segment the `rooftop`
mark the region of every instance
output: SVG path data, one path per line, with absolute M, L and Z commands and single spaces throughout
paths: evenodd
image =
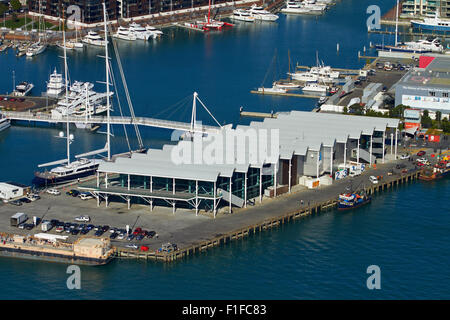
M 249 126 L 239 125 L 234 129 L 224 129 L 220 134 L 211 134 L 196 141 L 181 141 L 176 145 L 166 145 L 161 149 L 149 149 L 146 153 L 134 154 L 129 158 L 119 158 L 114 162 L 100 163 L 99 172 L 105 172 L 203 181 L 214 182 L 219 177 L 232 177 L 234 172 L 247 172 L 250 167 L 259 168 L 266 164 L 276 164 L 279 159 L 288 160 L 294 155 L 306 155 L 308 151 L 320 151 L 322 146 L 327 147 L 333 147 L 337 143 L 346 143 L 348 139 L 358 139 L 363 135 L 371 135 L 376 131 L 384 131 L 388 128 L 398 128 L 399 119 L 395 119 L 308 112 L 298 111 L 293 111 L 285 113 L 280 113 L 276 119 L 272 118 L 261 121 L 252 121 Z
M 439 88 L 443 89 L 450 90 L 450 57 L 440 57 L 436 56 L 430 64 L 424 69 L 412 70 L 405 74 L 405 76 L 397 83 L 405 86 L 424 87 L 430 87 Z

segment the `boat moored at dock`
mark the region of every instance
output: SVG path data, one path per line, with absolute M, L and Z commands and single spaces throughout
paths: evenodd
M 425 168 L 420 171 L 419 179 L 425 181 L 431 181 L 440 179 L 450 175 L 450 161 L 446 160 L 442 160 L 433 167 L 431 167 Z
M 10 123 L 9 119 L 5 118 L 0 112 L 0 132 L 10 127 Z
M 273 14 L 266 10 L 262 7 L 255 4 L 253 4 L 251 8 L 248 10 L 249 14 L 255 18 L 256 20 L 267 21 L 275 21 L 280 17 L 277 15 Z
M 366 194 L 365 195 L 365 191 L 360 193 L 348 193 L 340 194 L 339 197 L 338 206 L 338 210 L 342 211 L 345 210 L 354 209 L 362 206 L 371 202 L 371 197 Z
M 24 81 L 18 84 L 13 92 L 13 95 L 18 96 L 24 96 L 28 95 L 33 88 L 35 86 L 31 83 L 29 83 Z
M 98 33 L 93 31 L 89 31 L 87 35 L 82 39 L 82 42 L 88 44 L 96 46 L 100 46 L 104 47 L 106 42 Z

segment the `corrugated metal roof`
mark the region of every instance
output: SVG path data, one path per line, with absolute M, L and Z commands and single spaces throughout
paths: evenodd
M 220 135 L 211 134 L 202 140 L 203 147 L 197 150 L 192 141 L 180 141 L 177 145 L 167 144 L 161 149 L 150 149 L 144 154 L 133 154 L 131 158 L 117 158 L 115 162 L 100 163 L 99 171 L 180 179 L 208 181 L 216 181 L 218 176 L 231 177 L 234 172 L 247 172 L 249 167 L 260 167 L 267 163 L 276 163 L 279 158 L 287 160 L 294 155 L 306 155 L 308 150 L 319 151 L 322 146 L 329 147 L 334 147 L 336 143 L 345 143 L 349 138 L 359 139 L 362 134 L 372 135 L 374 131 L 384 131 L 388 128 L 396 128 L 400 120 L 394 119 L 296 111 L 285 113 L 280 113 L 277 118 L 268 118 L 261 122 L 252 121 L 249 125 L 238 125 L 235 129 L 225 128 Z M 203 158 L 204 153 L 216 155 L 213 150 L 211 143 L 216 138 L 224 142 L 218 145 L 217 151 L 225 164 L 209 163 L 195 164 L 194 159 L 208 160 Z M 189 150 L 190 156 L 190 163 L 174 164 L 172 152 L 178 152 L 178 156 L 183 156 L 181 150 Z M 271 156 L 272 149 L 277 145 L 270 143 L 271 129 L 278 129 L 279 144 L 278 149 L 279 157 Z M 233 146 L 234 158 L 227 149 L 227 138 L 236 136 Z M 257 136 L 258 143 L 249 143 L 248 137 L 242 137 L 247 134 Z M 266 129 L 266 135 L 254 129 Z M 226 164 L 230 160 L 235 163 Z

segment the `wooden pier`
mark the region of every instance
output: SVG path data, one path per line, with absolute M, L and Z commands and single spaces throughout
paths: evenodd
M 240 114 L 241 117 L 245 117 L 262 118 L 277 118 L 277 114 L 272 113 L 254 112 L 245 111 L 241 111 Z
M 309 216 L 332 210 L 338 205 L 338 198 L 333 198 L 322 202 L 313 204 L 305 208 L 301 208 L 291 212 L 284 213 L 279 216 L 264 220 L 258 223 L 241 228 L 225 234 L 222 234 L 208 240 L 200 242 L 194 245 L 171 252 L 145 252 L 121 248 L 116 248 L 116 257 L 121 258 L 129 258 L 150 260 L 167 262 L 171 262 L 204 252 L 216 247 L 228 244 L 234 241 L 242 239 L 272 229 L 279 227 L 287 223 L 296 221 Z M 417 180 L 419 175 L 419 170 L 411 173 L 401 175 L 392 179 L 381 180 L 379 184 L 375 184 L 359 189 L 364 191 L 369 195 L 375 194 L 392 189 L 401 185 L 411 183 Z

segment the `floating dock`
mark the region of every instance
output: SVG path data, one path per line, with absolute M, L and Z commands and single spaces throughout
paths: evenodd
M 267 92 L 267 91 L 264 92 L 255 90 L 251 90 L 250 93 L 254 94 L 267 95 L 279 96 L 290 97 L 305 98 L 320 99 L 321 97 L 321 95 L 302 94 L 290 93 Z

